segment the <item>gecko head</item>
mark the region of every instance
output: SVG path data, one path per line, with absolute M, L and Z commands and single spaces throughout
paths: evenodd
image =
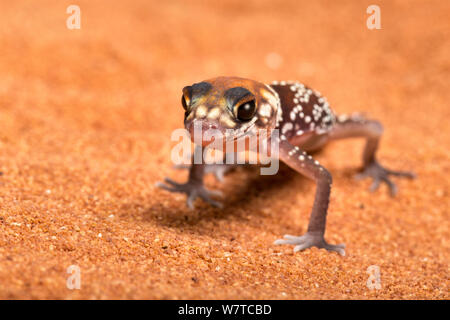
M 275 91 L 266 85 L 252 80 L 234 77 L 219 77 L 184 87 L 181 100 L 185 113 L 184 125 L 190 133 L 193 142 L 200 143 L 199 134 L 203 146 L 207 145 L 212 142 L 211 135 L 221 134 L 225 141 L 237 140 L 247 135 L 256 134 L 259 129 L 271 129 L 275 128 L 279 107 L 279 99 Z

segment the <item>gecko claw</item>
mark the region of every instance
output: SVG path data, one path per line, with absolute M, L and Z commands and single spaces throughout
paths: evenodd
M 294 253 L 300 251 L 313 247 L 323 248 L 329 251 L 334 251 L 338 253 L 343 256 L 345 256 L 345 244 L 333 245 L 327 243 L 324 238 L 322 233 L 318 232 L 307 232 L 304 236 L 299 236 L 285 235 L 283 239 L 279 239 L 274 242 L 275 245 L 285 245 L 283 244 L 295 245 L 294 250 L 293 248 Z
M 373 162 L 365 167 L 362 172 L 356 175 L 355 177 L 358 181 L 367 177 L 372 177 L 373 181 L 370 187 L 370 192 L 375 192 L 379 187 L 382 182 L 388 186 L 390 194 L 393 198 L 397 193 L 398 189 L 395 183 L 391 181 L 390 176 L 405 177 L 411 179 L 417 178 L 415 174 L 411 172 L 401 171 L 395 171 L 387 169 L 382 166 L 377 162 Z
M 211 196 L 218 197 L 222 197 L 222 192 L 215 190 L 207 190 L 201 183 L 197 183 L 189 182 L 182 184 L 176 182 L 169 178 L 165 178 L 166 184 L 160 182 L 156 183 L 156 186 L 170 192 L 174 192 L 185 193 L 187 197 L 186 203 L 189 209 L 194 209 L 194 202 L 196 198 L 200 198 L 204 201 L 210 204 L 214 207 L 221 208 L 223 207 L 222 203 L 212 199 Z

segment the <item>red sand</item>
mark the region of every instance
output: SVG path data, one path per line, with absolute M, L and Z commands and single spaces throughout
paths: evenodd
M 381 8 L 382 30 L 366 29 L 366 9 L 373 1 L 289 1 L 280 6 L 278 1 L 229 1 L 212 6 L 212 1 L 139 1 L 77 2 L 82 12 L 82 30 L 67 30 L 65 9 L 72 1 L 17 1 L 0 4 L 0 283 L 0 299 L 193 298 L 350 299 L 449 299 L 449 159 L 450 41 L 450 1 L 377 1 Z M 215 210 L 199 201 L 195 211 L 187 210 L 184 196 L 171 194 L 153 186 L 167 175 L 183 181 L 187 175 L 170 169 L 171 131 L 182 126 L 181 87 L 216 75 L 235 75 L 263 81 L 298 79 L 323 93 L 337 112 L 362 111 L 382 121 L 386 128 L 379 155 L 381 162 L 394 169 L 414 170 L 419 177 L 416 181 L 398 180 L 399 196 L 391 200 L 384 186 L 375 195 L 368 192 L 370 181 L 355 182 L 352 178 L 360 164 L 362 141 L 344 141 L 330 145 L 316 157 L 333 173 L 334 183 L 326 237 L 330 243 L 347 243 L 346 258 L 314 248 L 294 255 L 290 246 L 275 247 L 272 242 L 284 234 L 300 234 L 305 231 L 314 194 L 314 183 L 284 167 L 277 177 L 261 177 L 255 172 L 242 170 L 230 175 L 222 187 L 209 177 L 207 186 L 226 192 L 225 209 Z M 66 289 L 67 266 L 78 265 L 81 269 L 81 290 Z M 366 286 L 369 265 L 380 266 L 382 289 L 370 291 Z M 264 63 L 267 53 L 279 53 L 284 63 L 275 71 Z

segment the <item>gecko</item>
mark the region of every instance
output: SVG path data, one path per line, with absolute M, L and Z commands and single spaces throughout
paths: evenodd
M 294 81 L 275 81 L 269 84 L 238 77 L 216 77 L 183 88 L 181 101 L 184 111 L 184 127 L 192 134 L 195 123 L 200 124 L 205 129 L 211 128 L 224 132 L 231 129 L 236 133 L 226 139 L 237 139 L 246 133 L 253 132 L 257 129 L 279 130 L 275 139 L 272 135 L 264 136 L 267 140 L 276 139 L 279 149 L 278 156 L 281 161 L 299 173 L 314 181 L 316 185 L 315 196 L 306 233 L 300 236 L 288 235 L 275 241 L 275 245 L 293 245 L 296 252 L 313 247 L 323 248 L 345 256 L 345 244 L 329 244 L 325 239 L 326 220 L 332 184 L 332 176 L 328 170 L 312 157 L 311 153 L 322 148 L 330 141 L 354 137 L 360 137 L 366 140 L 362 158 L 363 166 L 358 178 L 372 177 L 373 181 L 370 190 L 375 191 L 383 182 L 387 185 L 392 196 L 397 193 L 397 188 L 390 176 L 414 178 L 415 174 L 411 172 L 390 170 L 381 165 L 377 159 L 376 154 L 383 131 L 383 126 L 379 121 L 366 118 L 360 114 L 346 115 L 338 115 L 331 109 L 327 99 L 318 92 L 301 83 Z M 221 203 L 212 198 L 222 195 L 220 192 L 206 189 L 203 182 L 204 174 L 214 173 L 220 180 L 231 166 L 226 164 L 196 164 L 192 161 L 189 170 L 189 177 L 187 183 L 179 183 L 169 178 L 165 178 L 165 183 L 159 182 L 156 186 L 171 192 L 178 192 L 187 194 L 187 206 L 192 209 L 194 200 L 200 198 L 216 207 L 221 207 Z M 195 148 L 203 148 L 209 142 L 202 140 Z

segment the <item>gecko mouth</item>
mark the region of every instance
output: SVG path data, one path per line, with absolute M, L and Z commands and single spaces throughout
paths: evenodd
M 254 127 L 255 129 L 255 123 L 257 119 L 255 116 L 250 122 L 243 124 L 239 129 L 229 130 L 225 131 L 225 140 L 226 142 L 233 141 L 237 141 L 244 138 L 255 134 Z
M 201 144 L 204 146 L 212 144 L 216 140 L 220 139 L 224 142 L 238 141 L 239 140 L 252 135 L 255 135 L 255 130 L 257 118 L 255 117 L 250 121 L 241 125 L 239 129 L 232 129 L 230 128 L 226 129 L 222 127 L 218 124 L 205 121 L 194 121 L 186 125 L 186 129 L 189 131 L 192 142 L 197 143 L 201 140 Z M 216 133 L 209 136 L 205 136 L 206 131 L 211 130 L 209 129 L 216 130 Z M 196 137 L 200 137 L 197 141 Z

